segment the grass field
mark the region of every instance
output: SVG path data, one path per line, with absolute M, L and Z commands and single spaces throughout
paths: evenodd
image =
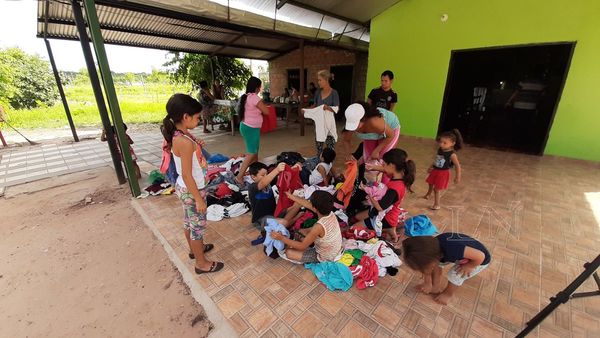
M 170 96 L 175 93 L 188 93 L 191 85 L 160 83 L 147 83 L 143 85 L 116 85 L 118 99 L 124 122 L 128 124 L 143 123 L 160 123 L 166 114 L 165 105 Z M 29 129 L 40 128 L 56 128 L 68 126 L 66 115 L 62 104 L 59 99 L 54 106 L 23 110 L 9 110 L 7 114 L 9 123 L 17 128 Z M 96 127 L 102 125 L 91 86 L 87 84 L 80 85 L 72 85 L 65 87 L 65 92 L 75 125 L 79 127 Z

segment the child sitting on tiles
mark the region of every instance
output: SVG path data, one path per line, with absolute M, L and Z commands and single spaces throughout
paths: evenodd
M 304 263 L 331 262 L 340 258 L 343 251 L 342 238 L 339 224 L 334 212 L 334 198 L 330 193 L 323 191 L 315 191 L 308 200 L 302 199 L 287 192 L 287 196 L 297 204 L 316 213 L 318 217 L 317 223 L 309 229 L 302 229 L 304 237 L 301 242 L 290 239 L 279 232 L 270 232 L 271 239 L 281 241 L 286 245 L 285 256 L 291 260 Z M 310 246 L 314 243 L 313 247 Z
M 330 148 L 324 148 L 320 156 L 320 163 L 318 163 L 314 170 L 310 170 L 306 168 L 302 168 L 300 175 L 303 184 L 310 186 L 315 185 L 320 185 L 322 184 L 326 186 L 330 184 L 332 178 L 335 177 L 335 172 L 333 167 L 333 163 L 336 157 L 336 151 Z
M 383 234 L 394 243 L 398 242 L 398 237 L 396 229 L 403 216 L 403 211 L 401 204 L 408 187 L 409 190 L 414 180 L 416 168 L 413 161 L 408 159 L 408 155 L 403 149 L 392 149 L 383 155 L 383 166 L 377 166 L 367 165 L 366 170 L 376 170 L 388 175 L 391 179 L 387 184 L 387 191 L 383 197 L 378 201 L 373 196 L 368 195 L 369 201 L 372 206 L 370 209 L 359 213 L 355 216 L 356 220 L 363 224 L 368 228 L 375 229 L 373 222 L 379 212 L 384 212 L 387 208 L 392 207 L 386 214 L 382 221 Z
M 487 268 L 491 260 L 491 255 L 485 246 L 474 238 L 458 233 L 442 233 L 436 237 L 428 236 L 420 236 L 407 238 L 402 243 L 403 260 L 410 268 L 423 274 L 424 282 L 418 285 L 417 289 L 426 294 L 431 293 L 435 295 L 435 301 L 446 306 L 457 289 L 468 279 L 473 277 L 483 270 Z M 448 284 L 444 289 L 441 278 L 442 266 L 454 263 L 447 274 Z

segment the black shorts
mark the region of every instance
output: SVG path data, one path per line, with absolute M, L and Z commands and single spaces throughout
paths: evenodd
M 377 215 L 378 213 L 377 209 L 376 209 L 372 207 L 369 210 L 369 214 L 367 219 L 364 220 L 365 226 L 370 229 L 374 229 L 374 225 L 372 222 Z M 390 225 L 388 221 L 387 221 L 385 217 L 382 221 L 382 228 L 385 229 L 394 228 L 394 227 Z

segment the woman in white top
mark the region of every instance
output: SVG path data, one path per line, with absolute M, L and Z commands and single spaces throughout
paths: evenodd
M 300 242 L 288 238 L 279 232 L 270 232 L 272 239 L 281 241 L 286 245 L 285 256 L 289 259 L 304 263 L 331 262 L 340 258 L 343 252 L 342 237 L 339 224 L 333 210 L 334 199 L 332 195 L 325 191 L 315 191 L 311 196 L 309 201 L 295 196 L 288 192 L 287 195 L 290 199 L 304 207 L 316 213 L 318 217 L 318 222 L 305 233 L 304 239 Z M 314 243 L 313 247 L 309 246 Z
M 204 253 L 214 248 L 212 244 L 204 244 L 203 239 L 206 229 L 206 214 L 207 208 L 205 191 L 207 163 L 202 153 L 203 142 L 195 139 L 188 130 L 198 126 L 202 105 L 189 95 L 181 94 L 174 94 L 166 104 L 167 115 L 164 119 L 161 131 L 168 145 L 171 149 L 177 172 L 179 176 L 176 184 L 176 192 L 183 204 L 184 214 L 184 232 L 190 248 L 190 258 L 195 259 L 195 272 L 199 274 L 218 271 L 222 269 L 224 264 L 220 262 L 213 262 L 206 260 Z

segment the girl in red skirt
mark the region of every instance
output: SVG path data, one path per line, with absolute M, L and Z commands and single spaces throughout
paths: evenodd
M 440 209 L 440 191 L 447 189 L 450 178 L 450 169 L 454 167 L 456 171 L 456 175 L 454 181 L 455 185 L 459 183 L 461 179 L 461 167 L 456 152 L 462 148 L 463 142 L 461 134 L 456 128 L 451 131 L 445 132 L 439 135 L 436 140 L 439 146 L 435 160 L 428 170 L 429 174 L 426 181 L 429 185 L 429 189 L 424 198 L 427 199 L 434 193 L 434 203 L 431 207 L 432 211 Z

